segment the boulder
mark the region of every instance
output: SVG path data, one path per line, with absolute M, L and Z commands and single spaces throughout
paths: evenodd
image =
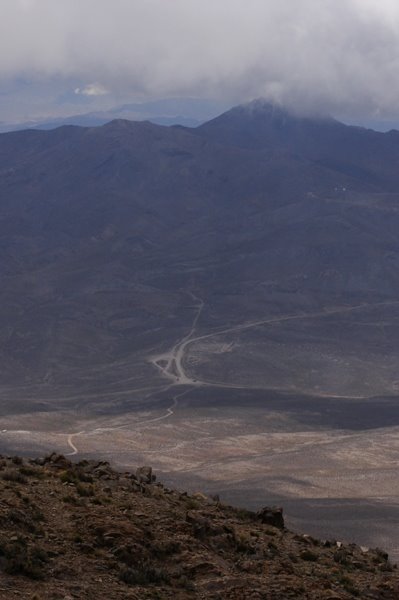
M 152 467 L 148 466 L 143 466 L 136 469 L 136 477 L 139 482 L 149 484 L 155 481 L 156 479 L 155 475 L 153 475 L 152 471 Z
M 256 514 L 257 519 L 263 523 L 269 525 L 282 529 L 285 527 L 283 515 L 283 509 L 280 507 L 264 507 L 259 510 Z

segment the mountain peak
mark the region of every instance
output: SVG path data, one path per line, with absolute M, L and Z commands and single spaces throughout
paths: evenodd
M 133 125 L 134 123 L 135 122 L 127 119 L 114 119 L 110 121 L 101 126 L 104 129 L 117 129 L 121 130 L 130 129 Z
M 272 117 L 276 115 L 289 115 L 290 111 L 287 108 L 280 104 L 269 101 L 263 98 L 258 98 L 246 103 L 241 104 L 233 108 L 233 110 L 240 110 L 241 112 L 253 115 L 259 115 L 270 116 Z
M 306 111 L 298 107 L 289 107 L 277 102 L 272 102 L 264 98 L 258 98 L 246 103 L 236 106 L 225 114 L 240 115 L 254 118 L 261 118 L 276 122 L 281 120 L 290 121 L 310 121 L 323 122 L 338 123 L 336 120 L 326 113 L 319 111 Z
M 306 113 L 296 108 L 288 107 L 259 98 L 246 104 L 239 105 L 209 122 L 199 127 L 197 132 L 202 133 L 216 141 L 231 145 L 249 149 L 289 149 L 290 153 L 293 149 L 301 154 L 303 150 L 315 144 L 318 146 L 320 140 L 325 140 L 328 146 L 332 138 L 343 133 L 348 127 L 329 116 L 315 113 Z

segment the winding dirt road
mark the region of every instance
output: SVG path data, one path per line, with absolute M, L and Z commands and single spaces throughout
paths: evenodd
M 73 438 L 79 435 L 86 433 L 83 431 L 72 434 L 69 434 L 67 440 L 67 442 L 69 446 L 72 450 L 73 451 L 65 455 L 66 456 L 73 456 L 78 454 L 78 450 L 76 446 L 73 442 Z
M 190 332 L 176 343 L 170 351 L 154 358 L 152 362 L 162 373 L 166 377 L 173 382 L 172 385 L 209 386 L 217 387 L 236 388 L 242 388 L 242 386 L 232 384 L 214 383 L 190 377 L 184 369 L 184 359 L 188 346 L 195 342 L 215 337 L 223 334 L 232 333 L 249 329 L 264 325 L 280 323 L 292 320 L 296 320 L 314 318 L 322 318 L 337 314 L 347 313 L 357 311 L 364 309 L 399 304 L 399 301 L 390 301 L 371 304 L 364 303 L 359 305 L 334 308 L 330 308 L 312 313 L 305 313 L 276 317 L 254 321 L 222 329 L 218 331 L 194 337 L 195 330 L 202 311 L 204 306 L 204 300 L 194 297 L 200 302 L 197 313 L 194 319 Z
M 241 324 L 198 336 L 194 336 L 205 302 L 190 292 L 191 297 L 198 302 L 190 331 L 173 346 L 170 351 L 152 358 L 151 362 L 169 382 L 163 390 L 179 386 L 187 387 L 182 393 L 173 396 L 171 404 L 162 415 L 137 423 L 137 427 L 162 421 L 171 417 L 174 413 L 178 405 L 178 399 L 187 394 L 194 388 L 200 386 L 216 387 L 221 388 L 248 389 L 248 386 L 221 382 L 210 382 L 193 378 L 185 371 L 184 361 L 189 345 L 199 341 L 216 337 L 220 335 L 242 331 L 261 326 L 295 320 L 328 317 L 332 315 L 352 312 L 377 307 L 399 304 L 399 301 L 390 301 L 372 304 L 362 304 L 354 306 L 347 306 L 327 309 L 311 313 L 305 313 L 262 319 Z M 123 425 L 114 427 L 98 428 L 90 432 L 82 431 L 68 435 L 67 442 L 72 451 L 65 456 L 75 456 L 80 452 L 73 440 L 76 436 L 87 435 L 125 428 L 130 425 Z M 146 397 L 152 396 L 151 391 Z M 362 398 L 357 396 L 353 398 Z
M 172 381 L 172 385 L 194 385 L 197 383 L 185 373 L 182 363 L 184 356 L 184 351 L 187 344 L 197 338 L 192 337 L 194 334 L 204 306 L 204 301 L 193 294 L 194 293 L 189 292 L 192 298 L 198 302 L 197 309 L 190 331 L 174 345 L 170 351 L 161 355 L 154 357 L 151 362 L 161 371 L 162 375 Z

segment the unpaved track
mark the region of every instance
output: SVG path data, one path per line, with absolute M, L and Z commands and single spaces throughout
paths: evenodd
M 100 435 L 106 432 L 115 431 L 126 429 L 131 425 L 129 423 L 124 425 L 120 425 L 113 427 L 99 427 L 89 431 L 82 431 L 68 435 L 67 442 L 72 451 L 64 456 L 76 456 L 80 452 L 73 441 L 74 437 L 86 435 L 87 436 Z M 158 417 L 141 421 L 135 424 L 136 428 L 161 421 L 173 416 L 174 412 L 177 407 L 179 398 L 187 394 L 192 389 L 190 388 L 182 392 L 173 396 L 171 405 L 167 408 L 165 413 Z
M 174 412 L 178 405 L 178 398 L 182 397 L 191 391 L 191 387 L 183 392 L 174 396 L 171 406 L 167 408 L 166 413 L 158 417 L 144 421 L 139 422 L 137 425 L 139 427 L 157 422 L 162 421 L 172 416 Z
M 153 358 L 151 362 L 161 371 L 162 375 L 172 381 L 172 385 L 195 385 L 195 381 L 191 378 L 187 376 L 183 368 L 182 363 L 185 345 L 191 341 L 195 332 L 197 324 L 204 306 L 204 301 L 193 294 L 194 293 L 189 292 L 190 296 L 195 300 L 198 301 L 197 309 L 190 331 L 174 345 L 170 351 L 168 352 Z
M 78 450 L 76 446 L 72 441 L 74 437 L 81 435 L 85 433 L 84 431 L 83 431 L 72 434 L 69 434 L 67 440 L 67 442 L 69 446 L 72 450 L 73 451 L 65 455 L 66 456 L 74 456 L 78 454 Z
M 232 333 L 249 329 L 264 325 L 280 323 L 293 320 L 317 318 L 324 318 L 333 315 L 347 313 L 377 307 L 399 304 L 399 301 L 390 301 L 372 304 L 362 304 L 354 306 L 347 306 L 328 309 L 312 313 L 304 313 L 271 318 L 249 322 L 199 336 L 193 337 L 198 320 L 204 305 L 203 300 L 201 306 L 193 322 L 193 326 L 188 335 L 181 339 L 172 349 L 168 355 L 170 356 L 167 367 L 163 368 L 157 365 L 166 377 L 170 378 L 174 377 L 174 385 L 182 385 L 226 387 L 243 388 L 247 387 L 233 384 L 214 383 L 192 378 L 184 371 L 184 357 L 189 345 L 195 342 L 215 337 L 223 334 Z M 174 375 L 167 369 L 174 363 L 177 375 Z
M 390 305 L 398 305 L 399 301 L 390 301 L 372 304 L 365 304 L 332 308 L 312 313 L 304 313 L 271 318 L 254 321 L 226 328 L 210 333 L 194 337 L 195 330 L 204 307 L 204 301 L 190 292 L 191 297 L 198 302 L 197 308 L 190 331 L 174 345 L 169 352 L 153 358 L 151 362 L 159 369 L 164 377 L 170 382 L 162 391 L 178 386 L 184 385 L 186 390 L 172 397 L 172 403 L 165 413 L 157 417 L 137 423 L 138 427 L 162 421 L 172 416 L 178 405 L 178 399 L 192 391 L 195 387 L 202 386 L 241 389 L 259 389 L 248 386 L 230 383 L 214 382 L 194 379 L 187 374 L 184 369 L 184 360 L 187 349 L 192 343 L 226 334 L 250 329 L 265 325 L 279 323 L 294 320 L 329 317 L 333 315 L 346 313 Z M 121 426 L 98 428 L 90 432 L 82 431 L 68 435 L 67 442 L 72 451 L 65 456 L 76 456 L 79 451 L 73 440 L 76 436 L 99 434 L 105 431 L 112 431 L 129 427 L 129 423 Z M 154 393 L 151 392 L 144 397 L 149 398 Z M 361 399 L 360 395 L 352 398 Z M 337 397 L 335 394 L 330 397 Z

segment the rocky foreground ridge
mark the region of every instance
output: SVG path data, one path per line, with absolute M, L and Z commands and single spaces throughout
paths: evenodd
M 281 510 L 265 508 L 257 513 L 231 507 L 199 494 L 190 495 L 169 489 L 156 482 L 149 467 L 139 468 L 135 474 L 114 472 L 107 462 L 83 461 L 76 464 L 56 453 L 41 459 L 26 460 L 16 457 L 0 458 L 0 599 L 22 598 L 31 600 L 116 599 L 185 599 L 284 600 L 292 598 L 334 600 L 354 598 L 381 600 L 399 599 L 399 576 L 396 567 L 390 563 L 387 554 L 379 549 L 367 550 L 333 541 L 319 541 L 309 536 L 296 534 L 285 529 Z

